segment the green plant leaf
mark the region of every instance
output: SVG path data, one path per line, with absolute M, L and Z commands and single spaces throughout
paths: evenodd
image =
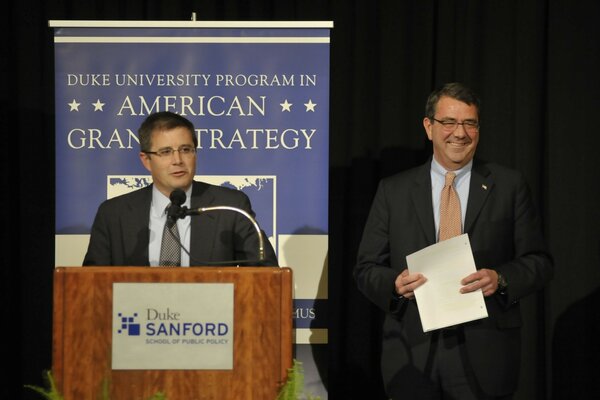
M 155 394 L 150 398 L 147 400 L 167 400 L 167 397 L 161 392 L 159 392 Z
M 32 390 L 38 393 L 46 399 L 49 400 L 64 400 L 64 397 L 59 392 L 57 388 L 51 371 L 44 371 L 44 378 L 47 388 L 44 388 L 33 385 L 24 385 L 24 387 Z M 100 395 L 102 400 L 110 400 L 110 381 L 105 378 L 102 382 Z M 166 394 L 158 392 L 147 400 L 167 400 Z
M 288 369 L 287 382 L 280 388 L 280 392 L 278 393 L 277 400 L 298 400 L 302 399 L 313 400 L 320 400 L 320 397 L 304 393 L 304 372 L 302 363 L 294 358 L 292 367 Z
M 109 379 L 104 378 L 102 382 L 101 391 L 100 393 L 101 397 L 99 397 L 103 400 L 110 400 L 110 384 L 108 380 Z
M 44 380 L 46 383 L 47 388 L 46 389 L 33 385 L 25 385 L 25 387 L 34 391 L 40 394 L 48 400 L 65 400 L 62 396 L 58 391 L 53 377 L 51 371 L 44 371 Z

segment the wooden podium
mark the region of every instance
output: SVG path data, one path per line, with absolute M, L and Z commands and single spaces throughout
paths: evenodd
M 202 400 L 206 399 L 225 400 L 274 400 L 282 383 L 286 380 L 287 370 L 292 364 L 292 273 L 290 268 L 258 267 L 211 267 L 177 268 L 123 267 L 57 267 L 54 274 L 53 353 L 53 373 L 59 389 L 66 400 L 99 400 L 104 381 L 108 383 L 111 400 L 146 400 L 158 392 L 165 393 L 167 400 Z M 111 359 L 113 324 L 113 282 L 152 283 L 234 283 L 234 295 L 233 370 L 111 370 Z

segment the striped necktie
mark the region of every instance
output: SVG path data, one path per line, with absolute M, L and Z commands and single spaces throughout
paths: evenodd
M 163 231 L 159 262 L 159 266 L 181 266 L 181 250 L 179 242 L 179 234 L 176 221 L 172 221 L 168 217 Z

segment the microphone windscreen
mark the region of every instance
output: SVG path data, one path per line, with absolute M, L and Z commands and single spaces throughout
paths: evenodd
M 186 199 L 186 194 L 182 189 L 178 188 L 171 192 L 170 197 L 169 197 L 172 204 L 177 206 L 181 206 L 181 204 L 185 203 Z

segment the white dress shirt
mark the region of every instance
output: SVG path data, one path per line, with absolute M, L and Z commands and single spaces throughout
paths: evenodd
M 150 238 L 149 243 L 149 258 L 150 266 L 158 266 L 159 264 L 162 237 L 167 217 L 166 210 L 170 203 L 170 199 L 160 192 L 155 185 L 153 186 L 152 199 L 150 210 L 149 229 Z M 176 221 L 181 243 L 188 252 L 190 248 L 191 226 L 191 218 L 187 217 Z M 190 266 L 190 254 L 183 249 L 181 251 L 181 266 Z M 190 207 L 190 202 L 192 185 L 186 192 L 186 197 L 185 206 Z

